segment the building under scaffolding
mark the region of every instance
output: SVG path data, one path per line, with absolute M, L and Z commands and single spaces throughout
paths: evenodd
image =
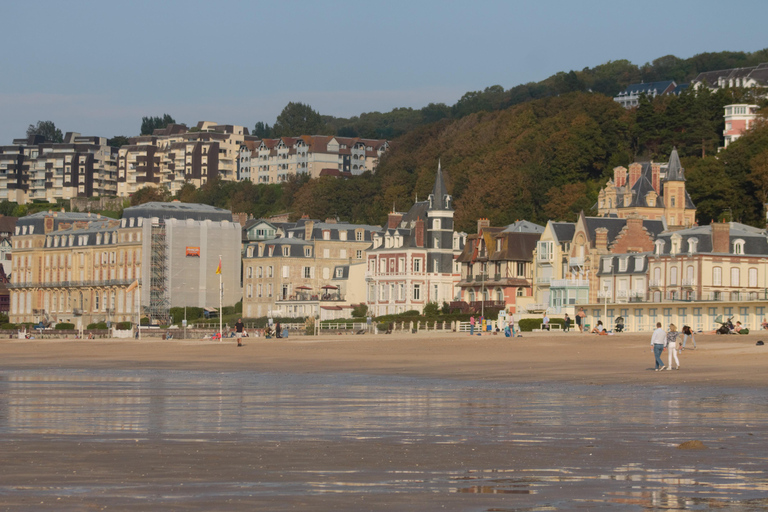
M 241 264 L 241 226 L 232 222 L 231 212 L 204 204 L 174 203 L 148 203 L 124 210 L 124 219 L 139 216 L 143 219 L 143 253 L 148 264 L 142 265 L 142 282 L 150 284 L 142 289 L 143 313 L 154 322 L 161 324 L 170 323 L 170 307 L 219 307 L 219 276 L 215 274 L 220 256 L 222 260 L 222 279 L 224 286 L 223 305 L 233 305 L 243 297 L 240 284 Z

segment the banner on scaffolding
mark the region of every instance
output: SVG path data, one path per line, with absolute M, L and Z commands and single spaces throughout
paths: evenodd
M 186 249 L 186 256 L 189 257 L 200 257 L 200 247 L 193 247 L 187 246 Z

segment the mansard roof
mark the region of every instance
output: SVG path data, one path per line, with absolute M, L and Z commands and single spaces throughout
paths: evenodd
M 665 232 L 659 235 L 656 239 L 664 241 L 662 254 L 670 254 L 671 248 L 671 238 L 680 237 L 679 253 L 690 253 L 690 241 L 695 240 L 696 249 L 694 253 L 713 253 L 712 225 L 705 225 L 674 231 Z M 736 222 L 729 222 L 729 254 L 733 249 L 733 241 L 744 240 L 744 255 L 759 256 L 768 256 L 768 231 Z

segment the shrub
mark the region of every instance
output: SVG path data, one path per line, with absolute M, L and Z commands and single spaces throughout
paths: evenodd
M 204 317 L 203 312 L 203 308 L 195 307 L 186 307 L 186 317 L 189 323 L 190 323 L 200 318 Z M 172 318 L 172 323 L 176 324 L 180 324 L 185 317 L 185 307 L 174 307 L 170 309 L 170 314 Z
M 100 322 L 96 323 L 92 323 L 87 325 L 86 329 L 89 330 L 104 330 L 108 329 L 106 322 Z
M 525 331 L 529 332 L 535 329 L 540 329 L 542 322 L 542 318 L 530 318 L 526 319 L 521 319 L 518 323 L 520 331 Z M 561 327 L 564 326 L 564 320 L 557 318 L 551 318 L 549 324 L 559 324 Z
M 150 325 L 149 318 L 145 317 L 142 317 L 140 320 L 140 325 L 143 326 L 148 326 Z
M 9 319 L 8 315 L 4 314 L 5 313 L 0 313 L 0 325 L 1 325 L 9 323 Z
M 114 327 L 118 330 L 128 330 L 132 329 L 132 322 L 128 321 L 124 322 L 118 322 Z
M 439 305 L 435 302 L 428 302 L 423 309 L 423 316 L 428 317 L 437 316 L 440 312 Z
M 447 302 L 443 302 L 442 309 L 441 307 L 441 312 L 443 315 L 447 315 L 451 313 L 451 311 L 450 304 Z
M 14 330 L 18 329 L 18 326 L 15 324 L 9 323 L 5 323 L 0 326 L 0 329 L 7 330 Z
M 367 316 L 368 312 L 368 308 L 366 304 L 360 304 L 356 306 L 353 309 L 351 314 L 353 318 L 364 318 Z
M 73 330 L 75 329 L 75 325 L 71 323 L 57 323 L 55 327 L 55 330 Z

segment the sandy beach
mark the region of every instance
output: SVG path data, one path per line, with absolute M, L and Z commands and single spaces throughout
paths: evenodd
M 697 349 L 693 351 L 691 342 L 681 356 L 681 370 L 660 375 L 653 371 L 654 361 L 649 334 L 622 334 L 608 336 L 574 333 L 525 333 L 523 337 L 509 338 L 498 335 L 469 336 L 465 333 L 437 333 L 374 335 L 298 336 L 285 339 L 245 338 L 243 347 L 237 348 L 234 338 L 215 343 L 209 340 L 4 340 L 0 341 L 0 368 L 99 368 L 168 369 L 310 373 L 318 372 L 416 376 L 513 382 L 570 382 L 582 384 L 656 384 L 661 379 L 673 379 L 677 385 L 697 385 L 763 387 L 768 386 L 768 345 L 756 347 L 756 340 L 768 339 L 767 331 L 744 335 L 723 336 L 710 334 L 697 334 Z M 663 359 L 666 364 L 668 355 L 665 349 Z
M 284 340 L 247 339 L 241 349 L 234 341 L 0 340 L 0 510 L 353 510 L 464 511 L 685 509 L 759 510 L 768 505 L 765 481 L 765 410 L 757 393 L 767 385 L 768 347 L 754 345 L 763 335 L 729 336 L 699 335 L 696 350 L 682 352 L 680 371 L 654 372 L 649 334 L 603 336 L 573 333 L 532 333 L 513 339 L 491 335 L 427 334 L 297 337 Z M 702 439 L 706 450 L 678 450 L 677 444 Z M 262 380 L 249 382 L 251 372 Z

